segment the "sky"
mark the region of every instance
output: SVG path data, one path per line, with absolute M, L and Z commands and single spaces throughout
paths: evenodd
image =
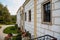
M 22 6 L 22 4 L 26 1 L 24 0 L 0 0 L 0 4 L 1 2 L 4 6 L 7 5 L 7 9 L 8 8 L 10 13 L 12 14 L 10 15 L 16 15 L 16 13 L 20 6 Z

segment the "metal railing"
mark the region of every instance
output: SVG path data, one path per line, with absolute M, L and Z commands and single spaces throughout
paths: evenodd
M 29 39 L 32 40 L 56 40 L 58 39 L 54 37 L 49 35 L 43 35 L 45 36 L 41 36 L 36 38 Z

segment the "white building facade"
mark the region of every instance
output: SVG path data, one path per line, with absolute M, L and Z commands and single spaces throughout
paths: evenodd
M 57 38 L 57 40 L 60 40 L 60 0 L 26 0 L 24 4 L 23 3 L 24 8 L 24 12 L 25 16 L 24 14 L 25 17 L 24 26 L 26 30 L 30 32 L 30 33 L 36 37 L 42 36 L 47 34 Z
M 24 17 L 23 6 L 22 6 L 18 9 L 17 14 L 17 20 L 16 24 L 18 24 L 18 27 L 22 29 L 20 30 L 24 30 L 24 26 L 23 28 L 24 24 Z
M 34 32 L 36 32 L 36 34 L 38 38 L 39 36 L 42 36 L 47 34 L 49 34 L 49 35 L 56 37 L 57 39 L 60 40 L 60 21 L 59 20 L 60 20 L 60 1 L 59 0 L 50 0 L 51 4 L 50 4 L 51 8 L 50 9 L 51 9 L 51 19 L 50 20 L 51 20 L 51 23 L 49 22 L 44 23 L 44 22 L 42 21 L 44 16 L 43 14 L 43 12 L 42 12 L 43 10 L 42 10 L 43 3 L 45 3 L 46 2 L 47 4 L 48 0 L 36 0 L 37 2 L 36 2 L 36 14 L 34 13 L 35 12 L 35 9 L 34 9 L 34 0 L 31 0 L 25 5 L 25 7 L 24 7 L 24 13 L 26 13 L 25 29 L 30 32 L 31 34 L 34 35 Z M 29 21 L 29 11 L 31 11 L 31 21 Z M 35 31 L 34 31 L 34 27 L 35 27 Z M 37 24 L 34 26 L 35 23 Z M 34 17 L 36 17 L 34 18 Z M 43 17 L 42 17 L 43 16 Z M 36 27 L 35 26 L 36 26 Z
M 21 17 L 20 19 L 20 13 L 21 13 L 19 9 L 16 16 L 17 16 L 16 25 L 17 23 L 19 28 L 20 26 L 20 21 Z

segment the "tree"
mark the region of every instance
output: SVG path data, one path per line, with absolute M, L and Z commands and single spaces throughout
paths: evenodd
M 15 24 L 16 22 L 16 15 L 11 15 L 12 23 Z
M 10 24 L 12 21 L 10 13 L 7 7 L 8 6 L 2 6 L 4 5 L 0 3 L 0 24 Z
M 3 10 L 3 6 L 0 2 L 0 23 L 3 23 L 3 13 L 2 8 Z
M 10 24 L 11 20 L 11 17 L 8 9 L 6 8 L 8 7 L 4 7 L 3 12 L 4 10 L 3 14 L 4 12 L 3 16 L 4 14 L 4 21 L 6 24 Z

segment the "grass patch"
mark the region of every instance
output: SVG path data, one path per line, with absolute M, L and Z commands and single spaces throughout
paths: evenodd
M 4 29 L 3 33 L 7 33 L 6 34 L 10 33 L 17 34 L 17 28 L 14 27 L 16 26 L 9 26 L 11 27 L 6 27 L 8 28 Z

